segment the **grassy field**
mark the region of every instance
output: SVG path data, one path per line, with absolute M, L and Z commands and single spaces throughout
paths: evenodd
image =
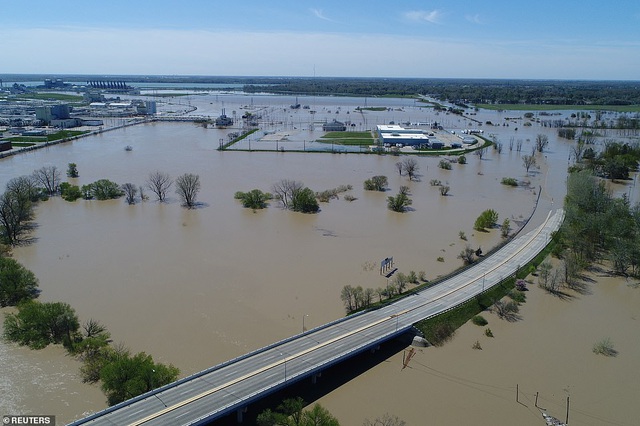
M 586 110 L 591 111 L 596 110 L 622 112 L 640 112 L 640 105 L 615 106 L 607 105 L 538 105 L 516 104 L 477 104 L 476 106 L 483 109 L 494 110 L 528 111 L 543 111 L 566 110 Z
M 371 145 L 376 143 L 370 132 L 329 132 L 321 138 L 317 140 L 317 142 L 324 143 L 331 143 L 341 145 L 353 145 L 357 146 L 364 145 Z
M 50 142 L 73 137 L 88 133 L 87 131 L 80 131 L 63 130 L 44 136 L 19 136 L 8 138 L 16 146 L 21 146 L 16 143 L 27 143 L 26 147 L 39 142 Z

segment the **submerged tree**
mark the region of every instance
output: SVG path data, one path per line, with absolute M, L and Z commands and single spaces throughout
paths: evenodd
M 245 208 L 250 208 L 254 210 L 266 208 L 267 206 L 267 201 L 271 200 L 274 197 L 269 193 L 265 193 L 258 189 L 254 189 L 248 192 L 241 192 L 239 191 L 235 193 L 234 198 L 240 200 Z
M 196 206 L 197 195 L 200 189 L 200 180 L 198 175 L 188 173 L 178 177 L 176 180 L 176 192 L 182 200 L 184 206 L 191 209 Z
M 378 175 L 364 181 L 364 190 L 378 191 L 382 191 L 381 192 L 385 191 L 388 183 L 388 180 L 386 176 Z
M 37 183 L 42 186 L 47 194 L 50 195 L 57 193 L 60 182 L 60 173 L 56 166 L 45 166 L 38 169 L 33 172 L 33 176 Z
M 150 173 L 147 179 L 147 186 L 156 196 L 159 201 L 164 201 L 167 193 L 173 183 L 173 181 L 167 173 L 159 171 L 154 172 Z
M 387 200 L 388 208 L 393 211 L 402 213 L 406 211 L 408 207 L 412 204 L 412 200 L 408 197 L 406 193 L 400 192 L 394 197 L 390 195 Z
M 14 259 L 0 256 L 0 307 L 11 306 L 15 306 L 21 302 L 35 298 L 39 295 L 38 285 L 38 281 L 33 272 L 25 268 Z
M 135 199 L 137 192 L 137 186 L 131 183 L 126 183 L 122 185 L 122 190 L 124 193 L 126 202 L 131 205 L 135 204 Z

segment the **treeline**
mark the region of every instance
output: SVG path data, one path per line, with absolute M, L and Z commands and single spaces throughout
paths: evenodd
M 564 280 L 570 286 L 578 280 L 580 270 L 587 268 L 592 263 L 605 260 L 609 262 L 615 274 L 640 276 L 640 205 L 631 206 L 626 194 L 616 199 L 608 189 L 604 181 L 600 180 L 588 170 L 570 172 L 567 183 L 567 194 L 565 202 L 566 218 L 559 232 L 559 256 L 563 261 Z
M 572 153 L 577 163 L 569 169 L 572 171 L 587 170 L 600 177 L 615 180 L 624 180 L 629 179 L 630 173 L 637 170 L 640 162 L 640 145 L 637 143 L 632 144 L 619 142 L 614 140 L 605 140 L 603 143 L 604 149 L 598 152 L 593 145 L 594 140 L 588 136 L 584 137 L 581 135 L 576 143 L 572 148 Z
M 640 105 L 640 84 L 636 82 L 612 81 L 578 81 L 463 79 L 343 78 L 301 78 L 283 78 L 263 79 L 259 82 L 247 82 L 242 89 L 247 93 L 266 92 L 285 94 L 372 96 L 405 96 L 428 95 L 440 100 L 464 104 L 468 103 L 511 104 L 588 105 Z

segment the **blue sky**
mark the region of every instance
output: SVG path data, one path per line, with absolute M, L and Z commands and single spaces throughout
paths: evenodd
M 0 1 L 0 73 L 207 75 L 397 77 L 640 80 L 640 0 L 599 1 L 543 0 L 354 1 L 342 0 L 307 1 L 129 0 Z

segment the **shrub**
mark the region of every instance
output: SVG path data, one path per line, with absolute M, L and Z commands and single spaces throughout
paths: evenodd
M 343 197 L 344 199 L 345 200 L 351 202 L 356 200 L 358 198 L 352 195 L 348 194 Z
M 458 163 L 461 164 L 466 164 L 467 162 L 466 156 L 462 155 L 458 157 Z
M 451 170 L 452 168 L 452 166 L 450 162 L 446 160 L 440 160 L 438 167 L 445 170 Z
M 515 178 L 511 178 L 503 177 L 501 181 L 502 184 L 504 185 L 516 187 L 518 184 L 517 180 Z
M 526 281 L 522 279 L 518 279 L 515 285 L 517 290 L 522 291 L 520 292 L 526 291 L 528 290 Z
M 402 213 L 406 211 L 408 206 L 412 204 L 412 200 L 406 195 L 401 192 L 395 197 L 389 196 L 387 200 L 388 208 L 393 211 Z
M 608 338 L 605 338 L 593 345 L 593 352 L 600 355 L 609 356 L 616 356 L 618 353 L 614 348 L 613 342 Z
M 430 182 L 430 185 L 433 186 L 441 186 L 442 184 L 440 180 L 436 179 L 432 179 Z
M 447 322 L 443 322 L 435 325 L 433 329 L 433 335 L 431 343 L 435 346 L 441 346 L 448 341 L 453 337 L 455 333 L 455 329 L 453 325 Z
M 407 277 L 408 282 L 415 284 L 418 283 L 418 279 L 417 275 L 414 271 L 410 271 L 410 272 Z
M 484 326 L 488 324 L 488 322 L 484 317 L 480 315 L 477 315 L 472 318 L 472 323 L 479 326 Z
M 447 185 L 444 185 L 440 186 L 440 194 L 443 196 L 447 196 L 450 189 L 451 188 Z
M 467 239 L 466 235 L 464 231 L 459 231 L 459 238 L 462 240 L 466 241 Z
M 444 262 L 444 258 L 441 256 L 440 255 L 437 259 L 438 262 Z
M 488 329 L 485 329 L 485 336 L 490 337 L 494 337 L 494 336 L 491 329 L 490 328 L 486 328 Z
M 424 271 L 419 271 L 418 273 L 418 277 L 420 281 L 424 282 L 428 281 L 426 277 L 426 272 Z
M 482 348 L 480 342 L 477 340 L 472 346 L 472 348 L 478 350 L 482 350 Z
M 509 297 L 515 302 L 519 304 L 523 304 L 526 300 L 526 296 L 523 292 L 516 289 L 512 289 L 508 294 Z
M 254 189 L 248 192 L 241 192 L 239 191 L 235 193 L 234 198 L 240 200 L 245 208 L 250 208 L 254 210 L 266 208 L 267 206 L 267 202 L 273 198 L 272 194 L 268 193 L 265 193 L 258 189 Z

